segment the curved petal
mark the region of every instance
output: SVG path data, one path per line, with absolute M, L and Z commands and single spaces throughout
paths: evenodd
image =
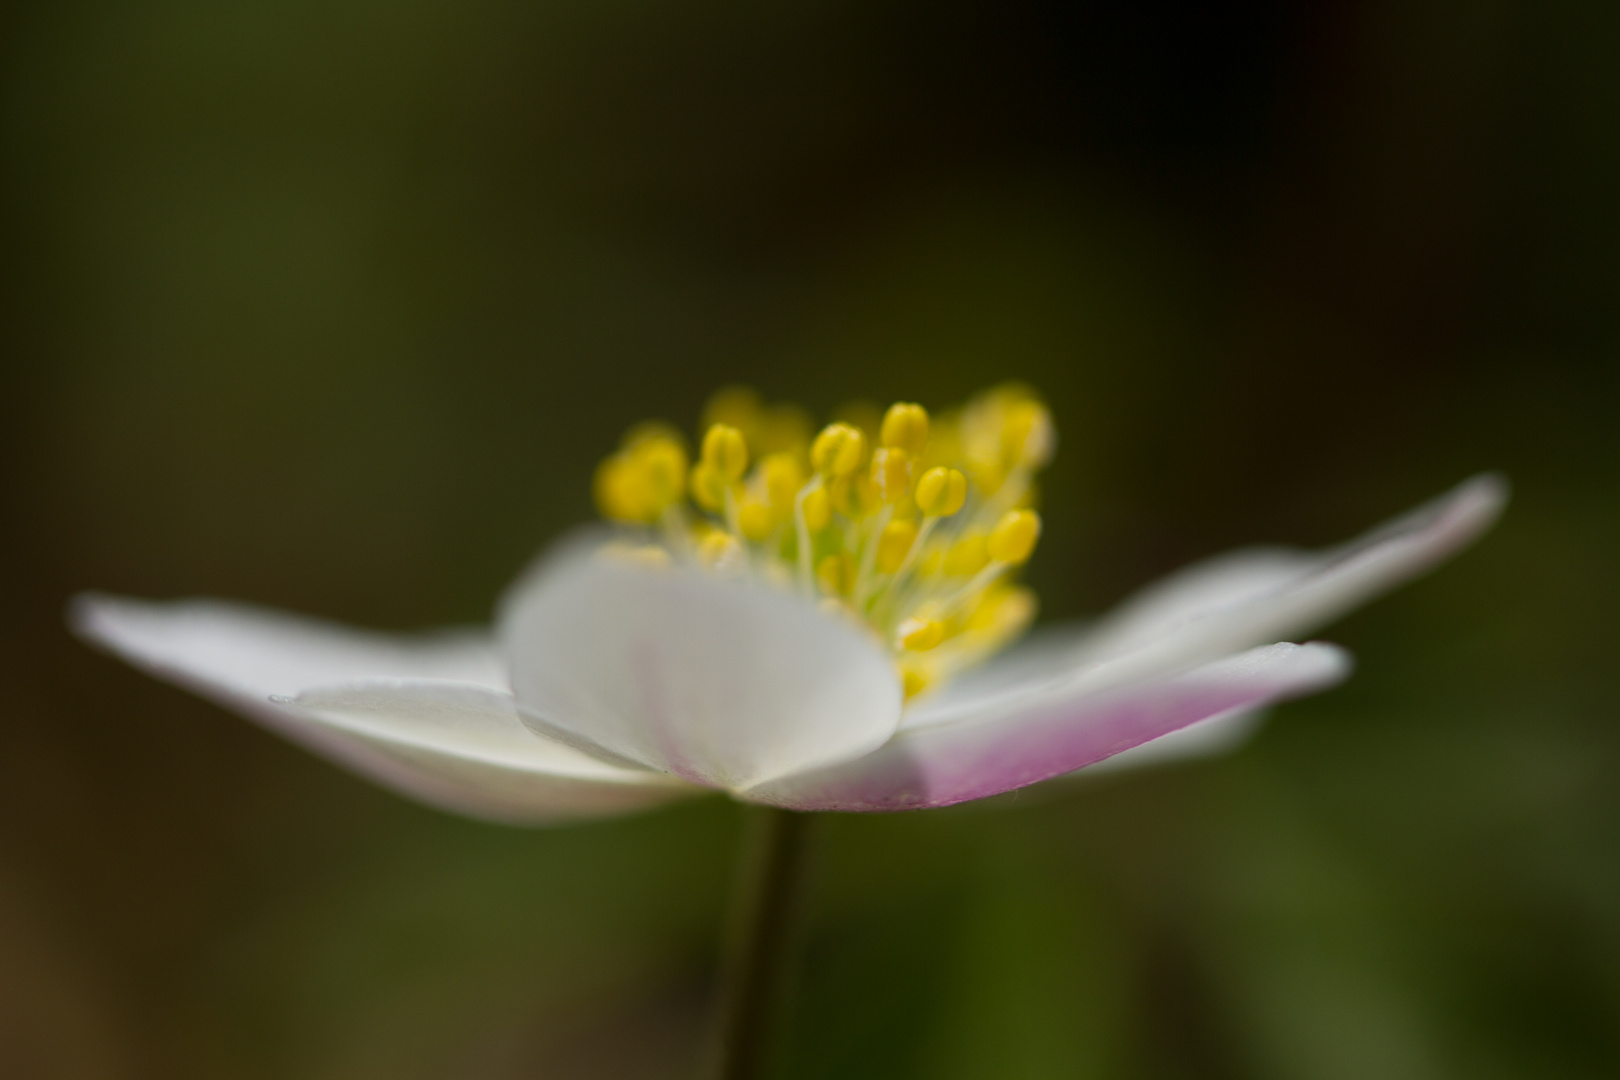
M 1105 759 L 1079 771 L 1075 776 L 1090 776 L 1096 773 L 1155 766 L 1227 753 L 1235 750 L 1251 738 L 1263 724 L 1268 710 L 1260 708 L 1222 714 L 1205 719 Z
M 1026 696 L 1009 710 L 973 720 L 906 731 L 879 751 L 860 760 L 783 779 L 742 792 L 746 799 L 801 810 L 885 811 L 944 806 L 1006 792 L 1092 764 L 1208 718 L 1244 711 L 1327 687 L 1349 674 L 1349 656 L 1334 646 L 1314 642 L 1304 646 L 1281 644 L 1254 650 L 1176 676 L 1097 693 L 1060 692 Z
M 1081 657 L 1083 662 L 1114 663 L 1126 656 L 1138 656 L 1150 671 L 1174 670 L 1268 642 L 1307 634 L 1403 582 L 1424 573 L 1475 540 L 1495 522 L 1508 498 L 1505 480 L 1488 473 L 1465 482 L 1452 491 L 1337 548 L 1306 557 L 1281 549 L 1234 554 L 1182 573 L 1163 586 L 1140 595 L 1103 623 Z
M 411 639 L 371 634 L 244 605 L 208 600 L 157 603 L 98 595 L 76 597 L 69 616 L 76 633 L 140 668 L 248 716 L 285 737 L 405 795 L 445 809 L 494 820 L 530 821 L 627 809 L 666 794 L 656 775 L 627 773 L 556 743 L 546 743 L 518 723 L 507 692 L 489 685 L 498 681 L 500 668 L 484 635 L 462 631 Z M 413 704 L 403 684 L 393 687 L 393 711 L 351 696 L 341 710 L 325 690 L 305 708 L 288 700 L 321 684 L 402 676 L 441 680 Z M 520 737 L 536 745 L 523 750 Z
M 1356 606 L 1429 569 L 1477 538 L 1495 521 L 1507 499 L 1506 485 L 1499 477 L 1484 475 L 1348 544 L 1318 554 L 1282 548 L 1244 549 L 1198 563 L 1148 587 L 1091 627 L 1061 628 L 1017 646 L 981 669 L 906 710 L 904 730 L 970 719 L 1032 692 L 1046 692 L 1065 682 L 1093 691 L 1174 672 L 1268 642 L 1308 634 Z
M 1093 629 L 1085 648 L 1093 655 L 1116 654 L 1150 641 L 1168 630 L 1193 618 L 1234 607 L 1285 589 L 1321 567 L 1328 555 L 1285 547 L 1253 547 L 1227 552 L 1190 564 L 1140 589 L 1107 614 Z
M 1039 627 L 1010 649 L 961 674 L 940 688 L 907 703 L 900 724 L 901 731 L 955 721 L 985 708 L 994 708 L 1001 701 L 1071 678 L 1084 662 L 1083 651 L 1096 634 L 1090 623 L 1077 621 Z
M 593 816 L 642 808 L 701 790 L 662 774 L 619 768 L 532 732 L 520 721 L 512 695 L 465 684 L 396 681 L 355 684 L 309 690 L 290 700 L 276 701 L 339 733 L 353 738 L 411 769 L 418 781 L 440 784 L 447 798 L 475 799 L 485 817 L 532 822 Z
M 900 715 L 901 693 L 891 661 L 863 632 L 797 598 L 763 585 L 683 567 L 652 568 L 603 555 L 595 546 L 575 543 L 543 563 L 515 587 L 503 605 L 501 628 L 520 712 L 534 727 L 591 750 L 654 767 L 707 786 L 735 788 L 868 753 L 892 736 Z
M 321 620 L 230 601 L 207 599 L 154 602 L 87 592 L 74 598 L 69 609 L 69 623 L 78 634 L 134 660 L 164 665 L 256 697 L 290 696 L 317 685 L 387 678 L 452 680 L 506 690 L 505 668 L 487 631 L 461 628 L 418 635 L 392 635 L 358 630 Z

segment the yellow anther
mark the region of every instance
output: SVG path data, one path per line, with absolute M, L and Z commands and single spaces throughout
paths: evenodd
M 757 542 L 767 539 L 776 528 L 777 516 L 770 506 L 764 503 L 747 499 L 738 509 L 738 527 L 747 539 Z
M 1036 400 L 1022 400 L 1010 405 L 1006 411 L 1002 430 L 1003 448 L 1007 465 L 1037 468 L 1046 464 L 1055 446 L 1055 433 L 1048 410 Z
M 686 451 L 677 439 L 660 434 L 639 440 L 631 449 L 631 456 L 644 475 L 650 497 L 655 505 L 655 516 L 684 496 L 687 465 Z
M 859 468 L 864 454 L 864 437 L 858 429 L 846 424 L 834 423 L 827 426 L 818 434 L 811 448 L 810 457 L 813 468 L 822 475 L 828 477 L 841 477 L 849 475 Z
M 901 567 L 915 542 L 918 534 L 918 527 L 914 522 L 907 520 L 895 520 L 886 525 L 877 541 L 876 562 L 877 569 L 884 573 L 893 573 Z
M 714 530 L 705 535 L 697 547 L 697 555 L 701 564 L 709 568 L 727 568 L 735 564 L 741 556 L 741 548 L 735 538 L 722 530 Z
M 1038 605 L 1033 591 L 1025 587 L 997 583 L 986 591 L 964 622 L 968 630 L 1000 639 L 1015 636 L 1023 632 L 1033 621 Z
M 910 461 L 906 451 L 897 447 L 885 447 L 874 452 L 870 473 L 880 497 L 886 503 L 894 504 L 904 499 L 910 493 Z
M 920 404 L 900 402 L 890 406 L 881 424 L 881 442 L 883 446 L 901 449 L 914 458 L 921 454 L 928 440 L 929 428 L 929 417 L 927 412 Z
M 650 503 L 639 473 L 626 454 L 616 454 L 602 461 L 596 470 L 593 487 L 595 500 L 602 515 L 611 520 L 628 523 L 644 523 L 648 520 L 647 508 Z
M 824 593 L 835 596 L 846 596 L 852 591 L 856 574 L 856 565 L 854 560 L 846 551 L 835 554 L 828 555 L 821 559 L 816 568 L 817 578 Z
M 925 472 L 918 482 L 915 495 L 919 511 L 931 517 L 941 517 L 955 514 L 964 505 L 967 489 L 966 477 L 955 468 L 936 467 Z
M 634 429 L 596 472 L 595 495 L 605 517 L 662 531 L 660 544 L 631 535 L 607 554 L 637 565 L 660 566 L 685 559 L 721 574 L 743 574 L 803 598 L 860 628 L 893 657 L 906 694 L 911 699 L 987 656 L 1028 625 L 1034 614 L 1033 594 L 1010 583 L 1037 544 L 1042 520 L 1034 510 L 1036 473 L 1051 455 L 1055 440 L 1048 411 L 1028 388 L 1006 383 L 934 416 L 915 402 L 899 401 L 885 411 L 859 404 L 839 411 L 818 435 L 797 406 L 766 404 L 754 391 L 734 386 L 714 395 L 705 410 L 698 450 L 667 424 L 647 424 Z
M 789 453 L 775 453 L 767 456 L 760 462 L 760 472 L 766 497 L 770 505 L 780 512 L 786 513 L 792 509 L 796 495 L 806 480 L 805 471 L 798 458 Z
M 941 620 L 919 617 L 911 617 L 902 622 L 897 629 L 896 638 L 900 645 L 907 650 L 919 652 L 933 649 L 944 640 L 946 629 L 945 625 Z
M 1007 473 L 998 461 L 978 460 L 969 463 L 975 486 L 982 495 L 993 496 L 999 492 L 1007 477 Z
M 943 560 L 943 572 L 948 575 L 966 577 L 977 573 L 989 564 L 990 558 L 987 549 L 987 541 L 985 535 L 974 533 L 963 537 L 950 547 Z
M 706 462 L 700 461 L 690 470 L 690 487 L 693 500 L 702 508 L 711 512 L 720 513 L 724 511 L 727 485 L 722 475 Z
M 701 455 L 703 463 L 720 475 L 727 482 L 737 482 L 746 471 L 748 462 L 748 447 L 742 432 L 734 426 L 718 423 L 710 426 L 703 440 Z
M 822 487 L 806 494 L 803 505 L 803 510 L 806 527 L 813 532 L 819 532 L 829 524 L 831 515 L 831 506 L 827 491 Z
M 923 664 L 914 661 L 898 663 L 897 668 L 903 689 L 904 697 L 908 700 L 927 690 L 932 682 L 929 672 Z
M 860 521 L 874 513 L 881 504 L 881 497 L 875 484 L 867 472 L 861 471 L 834 481 L 831 488 L 832 505 L 842 514 L 852 520 Z
M 1005 513 L 992 531 L 986 543 L 986 550 L 991 560 L 1017 565 L 1027 560 L 1033 551 L 1040 532 L 1040 516 L 1033 510 L 1015 510 Z
M 681 442 L 662 425 L 646 425 L 631 432 L 623 449 L 603 461 L 596 472 L 594 490 L 598 507 L 606 517 L 620 522 L 643 524 L 654 522 L 664 510 L 682 498 L 685 491 L 686 454 Z
M 745 438 L 752 438 L 758 428 L 763 407 L 760 397 L 753 389 L 743 386 L 729 386 L 716 391 L 708 400 L 702 414 L 703 430 L 707 430 L 715 424 L 725 424 L 742 432 Z

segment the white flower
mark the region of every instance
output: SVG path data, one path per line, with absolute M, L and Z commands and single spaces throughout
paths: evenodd
M 819 573 L 823 590 L 838 593 L 841 615 L 794 587 L 799 558 L 787 533 L 804 529 L 805 478 L 775 531 L 738 519 L 744 481 L 730 447 L 706 440 L 702 462 L 727 473 L 711 494 L 733 527 L 690 544 L 690 522 L 677 521 L 665 547 L 629 549 L 592 535 L 562 544 L 505 594 L 493 634 L 461 631 L 414 637 L 373 634 L 218 600 L 151 602 L 90 594 L 75 599 L 70 616 L 76 632 L 149 672 L 209 697 L 388 787 L 440 807 L 494 820 L 538 822 L 627 811 L 710 789 L 791 809 L 873 811 L 934 807 L 990 796 L 1106 761 L 1206 752 L 1237 740 L 1258 708 L 1335 684 L 1349 673 L 1349 657 L 1332 644 L 1284 644 L 1446 558 L 1488 528 L 1506 499 L 1503 482 L 1485 475 L 1348 545 L 1319 553 L 1272 548 L 1241 551 L 1179 572 L 1090 626 L 1050 628 L 971 671 L 959 672 L 1006 637 L 1007 620 L 972 623 L 960 586 L 925 587 L 920 561 L 930 528 L 961 506 L 961 494 L 906 488 L 924 509 L 900 556 L 867 555 L 898 516 L 875 514 L 864 531 L 851 526 L 846 572 Z M 970 575 L 974 611 L 1005 611 L 1011 593 L 983 568 Z M 1013 455 L 1045 459 L 1051 432 L 1039 424 Z M 606 499 L 643 498 L 608 470 Z M 670 499 L 659 499 L 644 516 L 669 522 Z M 906 665 L 937 652 L 938 664 L 919 676 Z M 1016 603 L 1019 627 L 1033 609 Z

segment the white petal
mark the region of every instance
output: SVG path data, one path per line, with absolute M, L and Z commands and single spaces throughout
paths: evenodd
M 1263 724 L 1268 710 L 1254 708 L 1211 717 L 1127 750 L 1089 766 L 1072 775 L 1089 776 L 1102 772 L 1157 766 L 1204 757 L 1220 755 L 1233 751 L 1249 740 Z
M 77 633 L 149 672 L 249 716 L 286 737 L 402 793 L 446 809 L 497 820 L 541 820 L 573 814 L 607 812 L 661 797 L 665 789 L 653 774 L 631 774 L 534 735 L 517 722 L 507 692 L 499 687 L 501 667 L 483 634 L 457 632 L 414 638 L 370 634 L 239 604 L 207 600 L 158 603 L 87 594 L 74 600 L 70 616 Z M 351 697 L 351 708 L 311 711 L 286 701 L 321 684 L 401 677 L 444 680 L 413 702 L 401 686 L 392 690 L 396 713 Z
M 1269 642 L 1307 635 L 1361 604 L 1430 569 L 1473 541 L 1493 524 L 1508 499 L 1506 483 L 1495 475 L 1483 475 L 1341 547 L 1305 557 L 1282 549 L 1237 553 L 1185 572 L 1133 600 L 1098 627 L 1096 636 L 1083 650 L 1082 661 L 1119 666 L 1125 657 L 1135 658 L 1127 667 L 1143 671 L 1169 671 Z
M 420 781 L 441 784 L 449 798 L 464 795 L 486 808 L 484 816 L 530 821 L 589 816 L 640 808 L 699 790 L 663 774 L 619 768 L 531 731 L 521 721 L 511 694 L 458 683 L 378 682 L 312 689 L 289 701 L 278 701 L 343 734 L 354 737 L 413 770 Z
M 1008 694 L 1019 694 L 1072 676 L 1083 662 L 1082 650 L 1096 636 L 1091 624 L 1077 621 L 1039 627 L 1013 647 L 950 681 L 943 687 L 910 702 L 903 713 L 900 726 L 901 731 L 956 719 L 987 704 L 992 704 Z
M 591 543 L 575 543 L 548 559 L 516 585 L 503 605 L 501 627 L 520 711 L 533 725 L 567 741 L 666 771 L 707 786 L 738 788 L 793 771 L 856 757 L 878 747 L 893 734 L 900 714 L 901 693 L 890 659 L 865 633 L 793 596 L 761 584 L 721 577 L 692 568 L 648 568 L 601 555 Z
M 1480 535 L 1494 522 L 1506 500 L 1506 485 L 1490 475 L 1474 478 L 1445 495 L 1341 547 L 1314 554 L 1281 548 L 1245 549 L 1196 564 L 1147 588 L 1093 626 L 1060 628 L 1021 644 L 968 677 L 906 711 L 904 729 L 972 719 L 977 714 L 1001 709 L 1020 695 L 1048 691 L 1058 684 L 1091 692 L 1172 672 L 1281 639 L 1305 636 L 1354 607 L 1433 567 Z
M 253 697 L 291 696 L 316 685 L 389 678 L 453 680 L 506 690 L 505 668 L 488 632 L 462 628 L 414 636 L 374 633 L 242 603 L 209 599 L 154 602 L 90 593 L 75 597 L 69 615 L 75 631 L 136 661 L 170 668 Z
M 1085 647 L 1093 655 L 1124 652 L 1152 640 L 1187 620 L 1236 606 L 1279 591 L 1299 581 L 1322 566 L 1328 555 L 1283 547 L 1256 547 L 1227 552 L 1189 565 L 1154 582 L 1133 594 L 1095 625 Z
M 1048 693 L 1024 695 L 1001 712 L 981 713 L 971 720 L 907 730 L 882 749 L 857 761 L 787 777 L 742 793 L 747 799 L 802 810 L 882 811 L 943 806 L 1002 793 L 1088 766 L 1208 719 L 1251 711 L 1276 701 L 1321 689 L 1342 679 L 1350 671 L 1348 656 L 1333 646 L 1317 643 L 1301 646 L 1282 644 L 1249 651 L 1177 675 L 1091 693 L 1067 688 Z

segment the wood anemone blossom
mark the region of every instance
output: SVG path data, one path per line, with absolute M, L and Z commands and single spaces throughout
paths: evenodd
M 1452 555 L 1489 527 L 1507 498 L 1503 481 L 1485 475 L 1351 543 L 1323 552 L 1249 549 L 1187 568 L 1086 627 L 1051 627 L 1014 644 L 1034 617 L 1034 596 L 1013 581 L 1040 534 L 1031 481 L 1056 444 L 1047 410 L 1026 390 L 1000 387 L 939 418 L 904 402 L 878 421 L 833 423 L 812 439 L 798 414 L 733 391 L 716 400 L 695 464 L 669 428 L 638 428 L 597 473 L 597 500 L 619 531 L 579 534 L 547 554 L 502 597 L 494 629 L 409 636 L 374 634 L 221 600 L 146 601 L 86 593 L 72 603 L 70 621 L 79 635 L 155 675 L 202 694 L 396 791 L 452 811 L 500 821 L 543 823 L 637 810 L 706 790 L 791 810 L 884 811 L 939 807 L 998 794 L 1115 759 L 1124 762 L 1213 751 L 1240 739 L 1257 709 L 1340 682 L 1351 667 L 1341 648 L 1293 640 Z

